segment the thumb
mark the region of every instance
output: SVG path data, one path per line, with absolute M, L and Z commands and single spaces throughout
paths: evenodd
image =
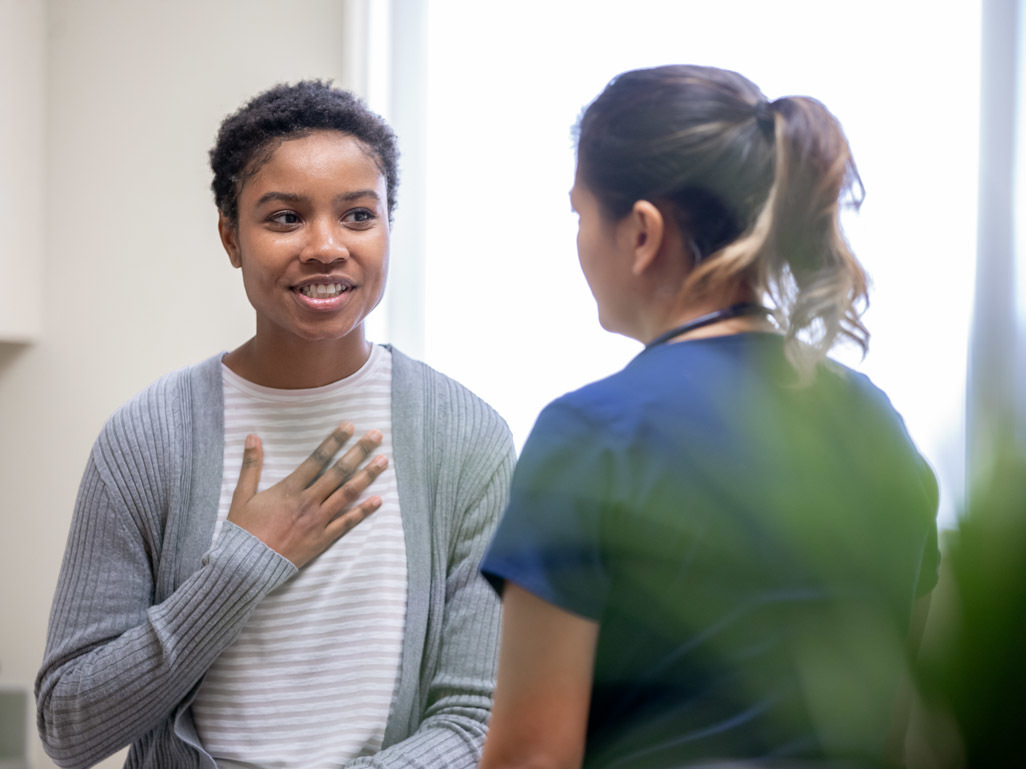
M 244 449 L 240 473 L 232 499 L 232 506 L 244 503 L 256 494 L 261 473 L 262 465 L 262 444 L 258 436 L 254 434 L 248 434 L 245 440 Z

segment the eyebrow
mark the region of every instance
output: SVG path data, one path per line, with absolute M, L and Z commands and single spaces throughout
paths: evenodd
M 270 191 L 261 196 L 255 204 L 259 206 L 271 201 L 278 201 L 292 203 L 302 202 L 305 198 L 299 194 L 280 192 L 274 191 Z
M 276 201 L 290 203 L 301 203 L 307 201 L 307 197 L 299 194 L 276 191 L 269 191 L 259 198 L 256 205 L 259 206 L 271 201 Z M 335 201 L 345 203 L 364 198 L 371 198 L 376 201 L 380 201 L 380 197 L 376 191 L 372 189 L 362 189 L 349 192 L 336 196 Z
M 371 198 L 376 201 L 380 201 L 380 197 L 376 191 L 372 189 L 363 189 L 346 193 L 336 197 L 336 201 L 341 202 L 350 202 L 354 200 L 365 198 Z

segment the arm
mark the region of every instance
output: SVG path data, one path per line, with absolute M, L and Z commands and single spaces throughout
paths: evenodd
M 484 572 L 503 593 L 503 631 L 496 699 L 482 766 L 488 769 L 557 769 L 580 767 L 584 756 L 598 635 L 610 584 L 608 565 L 603 557 L 603 512 L 610 497 L 608 483 L 613 465 L 601 432 L 587 416 L 566 403 L 555 402 L 541 413 L 518 461 L 508 508 L 482 567 Z
M 469 500 L 461 513 L 454 515 L 445 575 L 443 614 L 437 649 L 432 651 L 430 638 L 422 665 L 429 667 L 421 679 L 427 687 L 423 716 L 412 735 L 372 756 L 360 757 L 344 765 L 348 769 L 418 769 L 442 767 L 449 769 L 472 769 L 477 766 L 491 708 L 497 651 L 500 610 L 498 598 L 479 572 L 479 565 L 507 498 L 514 456 L 511 438 L 504 426 L 488 462 L 465 460 L 458 481 L 463 487 L 458 495 Z M 472 477 L 484 478 L 475 484 Z
M 906 669 L 903 673 L 893 710 L 890 728 L 886 739 L 885 756 L 897 766 L 905 766 L 905 744 L 907 740 L 916 696 L 916 688 L 910 671 Z M 906 650 L 909 666 L 914 670 L 917 664 L 917 659 L 927 622 L 932 596 L 931 592 L 918 598 L 913 606 Z
M 230 643 L 259 599 L 294 574 L 295 567 L 244 530 L 229 525 L 200 567 L 163 603 L 151 606 L 156 563 L 151 563 L 147 533 L 138 530 L 120 495 L 110 490 L 91 459 L 81 487 L 51 614 L 46 652 L 36 684 L 37 722 L 45 750 L 62 767 L 88 767 L 138 739 L 162 722 L 200 679 L 220 650 Z
M 937 587 L 940 574 L 941 556 L 938 544 L 938 531 L 934 520 L 939 504 L 939 487 L 934 473 L 925 460 L 919 457 L 920 480 L 927 500 L 925 507 L 931 517 L 924 546 L 907 635 L 906 654 L 908 668 L 903 673 L 892 712 L 891 723 L 886 739 L 885 756 L 896 766 L 905 766 L 905 747 L 910 729 L 917 695 L 915 673 L 918 667 L 918 655 L 927 625 L 933 591 Z
M 53 607 L 46 654 L 36 685 L 39 730 L 46 750 L 63 767 L 86 767 L 136 740 L 163 722 L 196 684 L 216 657 L 237 635 L 262 597 L 291 577 L 317 547 L 324 548 L 376 508 L 376 498 L 348 507 L 380 471 L 380 462 L 356 473 L 355 468 L 369 449 L 366 439 L 316 481 L 312 477 L 329 461 L 347 436 L 338 430 L 284 482 L 256 495 L 261 461 L 259 440 L 248 445 L 229 517 L 215 546 L 204 558 L 201 567 L 160 604 L 152 605 L 162 537 L 158 484 L 150 480 L 149 494 L 117 485 L 115 473 L 102 471 L 102 463 L 113 455 L 114 440 L 98 442 L 83 478 Z
M 577 616 L 541 599 L 512 583 L 507 583 L 504 592 L 504 615 L 498 679 L 492 719 L 480 769 L 577 769 L 582 763 L 598 627 L 598 623 Z

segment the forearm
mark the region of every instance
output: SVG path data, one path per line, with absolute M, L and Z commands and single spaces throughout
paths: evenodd
M 482 712 L 473 708 L 453 710 L 436 718 L 425 720 L 412 736 L 371 756 L 358 758 L 345 764 L 345 769 L 458 769 L 477 769 L 486 732 L 487 709 Z
M 105 610 L 100 601 L 77 601 L 75 593 L 84 585 L 107 578 L 100 563 L 92 570 L 62 574 L 55 601 L 48 647 L 37 682 L 38 727 L 46 750 L 61 766 L 88 766 L 141 737 L 165 718 L 192 689 L 221 650 L 232 641 L 261 597 L 294 574 L 294 567 L 243 530 L 229 525 L 201 568 L 189 578 L 164 602 L 153 607 L 137 603 L 143 591 L 135 592 L 136 606 L 130 606 L 130 597 Z
M 599 626 L 597 622 L 571 613 L 507 581 L 504 594 L 504 620 L 494 715 L 481 769 L 505 769 L 515 767 L 536 767 L 540 769 L 579 769 L 583 759 L 594 662 Z
M 581 765 L 580 761 L 573 763 L 560 763 L 551 756 L 545 755 L 526 755 L 522 754 L 505 756 L 500 756 L 495 753 L 487 753 L 479 766 L 479 769 L 580 769 Z

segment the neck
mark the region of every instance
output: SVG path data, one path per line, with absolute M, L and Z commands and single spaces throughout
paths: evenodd
M 681 306 L 668 311 L 658 318 L 654 318 L 645 331 L 646 337 L 640 341 L 646 343 L 664 334 L 717 311 L 721 311 L 738 304 L 758 304 L 751 291 L 742 289 L 737 290 L 686 302 Z M 672 342 L 688 339 L 706 338 L 755 331 L 766 331 L 774 328 L 763 314 L 743 314 L 732 317 L 722 318 L 683 333 L 668 340 Z
M 260 333 L 225 356 L 224 363 L 239 376 L 258 385 L 281 389 L 304 389 L 322 386 L 342 379 L 356 372 L 369 358 L 372 346 L 364 337 L 362 326 L 341 339 L 311 341 L 293 340 L 286 342 L 269 339 Z

